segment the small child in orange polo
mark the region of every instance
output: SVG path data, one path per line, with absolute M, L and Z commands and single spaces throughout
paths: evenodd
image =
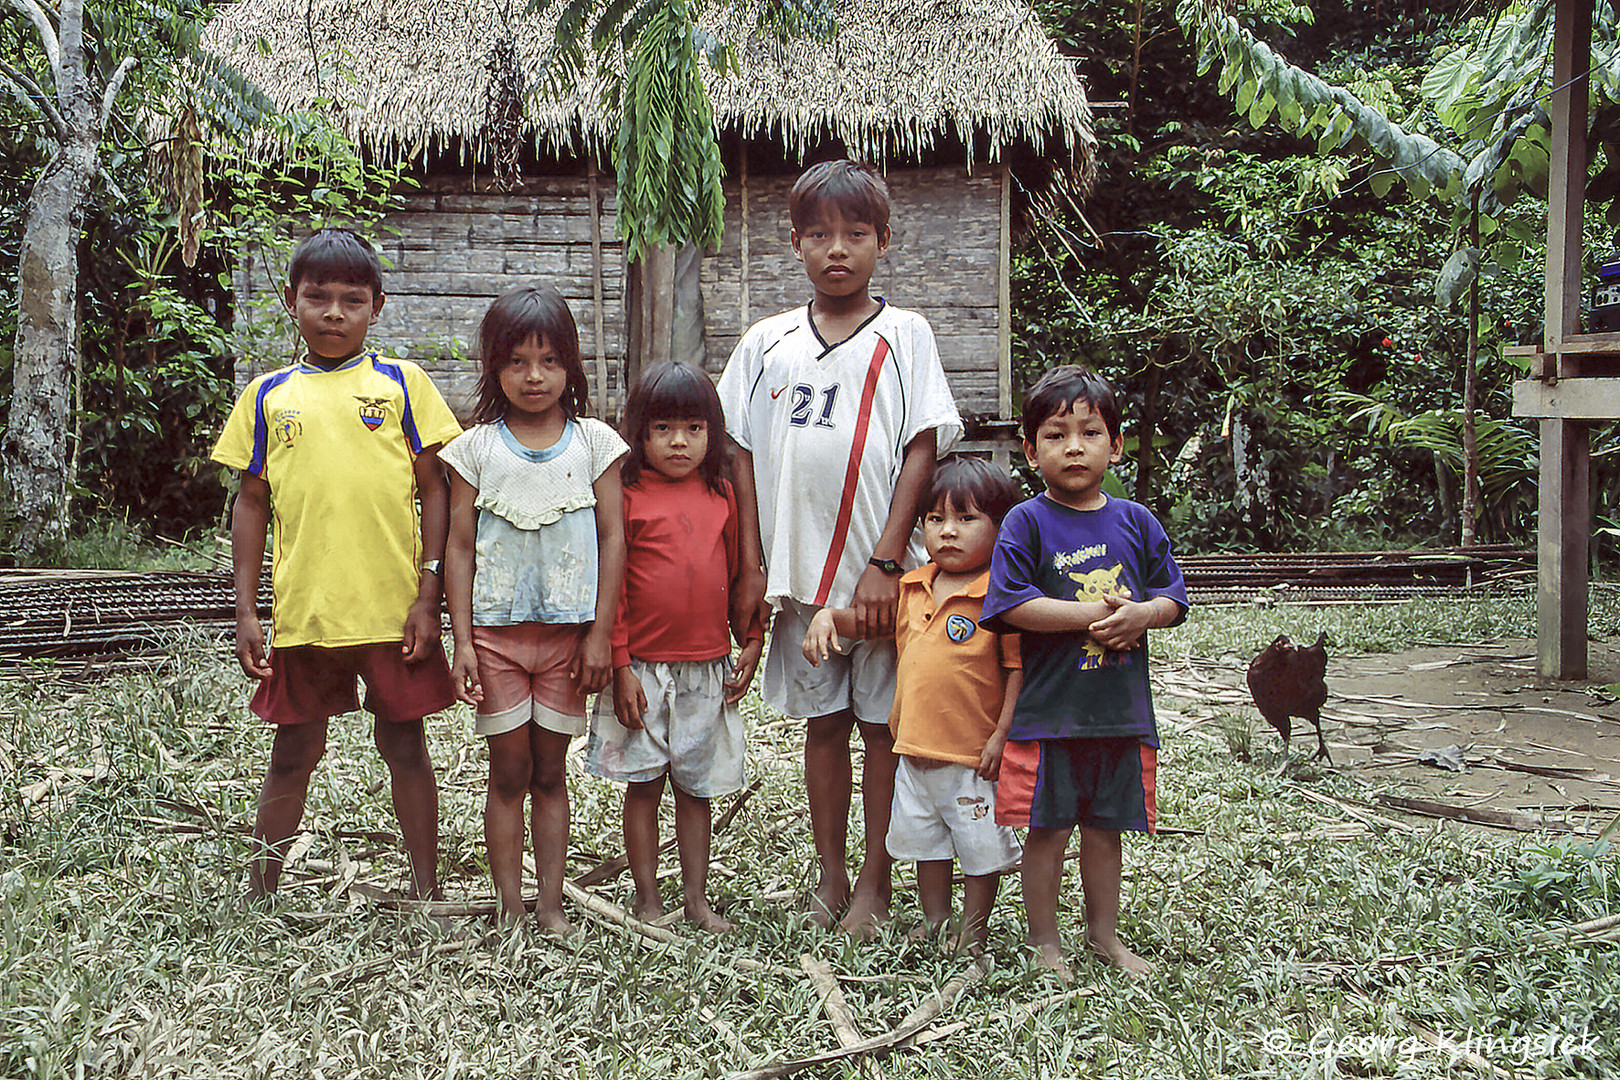
M 895 626 L 898 660 L 895 699 L 889 721 L 898 761 L 887 847 L 893 859 L 917 861 L 919 901 L 929 926 L 941 927 L 951 918 L 952 857 L 960 861 L 966 881 L 959 947 L 980 953 L 988 937 L 988 920 L 1003 873 L 1017 863 L 1022 851 L 1013 829 L 995 823 L 995 785 L 1021 680 L 1018 635 L 989 632 L 977 626 L 988 581 L 989 562 L 1001 520 L 1019 498 L 1008 474 L 980 459 L 951 458 L 936 467 L 922 520 L 929 563 L 902 576 Z M 851 610 L 821 609 L 812 620 L 802 649 L 813 666 L 840 649 L 839 635 L 853 636 L 855 621 Z

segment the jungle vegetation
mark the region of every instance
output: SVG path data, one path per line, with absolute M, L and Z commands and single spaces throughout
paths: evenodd
M 1158 510 L 1183 551 L 1376 548 L 1457 543 L 1465 514 L 1463 396 L 1470 320 L 1477 349 L 1478 541 L 1527 544 L 1532 536 L 1537 454 L 1533 428 L 1511 417 L 1509 386 L 1519 372 L 1501 346 L 1540 339 L 1543 194 L 1529 181 L 1487 207 L 1484 239 L 1471 242 L 1457 203 L 1341 129 L 1330 114 L 1277 100 L 1251 59 L 1237 66 L 1199 30 L 1209 12 L 1190 2 L 1140 0 L 1123 10 L 1085 0 L 1039 0 L 1040 15 L 1086 73 L 1099 124 L 1101 180 L 1089 196 L 1035 200 L 1014 258 L 1015 364 L 1020 387 L 1052 363 L 1089 362 L 1122 387 L 1127 403 L 1127 459 L 1118 470 L 1123 489 Z M 167 79 L 195 40 L 162 28 L 208 17 L 206 3 L 91 0 L 86 6 L 91 71 L 105 84 L 123 57 L 135 58 L 109 115 L 79 234 L 78 346 L 68 448 L 73 529 L 110 516 L 156 536 L 181 537 L 212 529 L 226 494 L 206 455 L 231 398 L 230 355 L 270 344 L 257 313 L 235 310 L 229 286 L 230 253 L 246 243 L 273 241 L 275 222 L 291 211 L 366 223 L 411 176 L 373 166 L 314 115 L 259 117 L 249 87 L 227 95 L 212 83 L 173 93 Z M 1231 11 L 1237 25 L 1293 68 L 1340 88 L 1413 138 L 1466 157 L 1468 130 L 1456 131 L 1457 111 L 1474 99 L 1457 50 L 1515 18 L 1534 27 L 1546 7 L 1488 9 L 1460 1 L 1301 4 L 1248 0 Z M 47 116 L 21 91 L 0 98 L 0 417 L 11 413 L 23 208 L 58 143 Z M 7 69 L 44 85 L 44 53 L 21 5 L 0 9 Z M 1614 432 L 1594 433 L 1600 536 L 1616 530 Z M 277 124 L 291 160 L 270 169 L 245 149 L 258 123 Z M 210 224 L 189 264 L 181 199 L 187 174 Z M 1595 190 L 1586 245 L 1593 265 L 1614 240 Z M 1477 289 L 1478 316 L 1435 295 L 1447 267 L 1452 285 Z M 1601 84 L 1594 126 L 1604 128 L 1617 110 Z M 210 148 L 203 162 L 184 140 L 188 122 Z M 19 561 L 14 528 L 0 544 L 0 558 Z M 1460 282 L 1458 253 L 1476 251 Z

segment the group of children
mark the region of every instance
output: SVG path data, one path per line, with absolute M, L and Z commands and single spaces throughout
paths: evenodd
M 472 705 L 490 756 L 484 834 L 502 919 L 521 918 L 526 798 L 540 892 L 533 918 L 550 932 L 571 932 L 561 901 L 569 819 L 565 763 L 571 739 L 586 734 L 588 771 L 625 784 L 624 841 L 641 918 L 663 915 L 656 873 L 659 805 L 670 779 L 687 920 L 714 933 L 730 927 L 706 899 L 711 800 L 744 786 L 745 731 L 738 707 L 764 654 L 763 699 L 806 725 L 804 765 L 819 878 L 807 901 L 814 922 L 865 931 L 889 916 L 892 859 L 916 860 L 920 905 L 931 927 L 950 921 L 952 858 L 967 875 L 960 944 L 981 949 L 1001 874 L 1022 859 L 1029 942 L 1039 962 L 1067 975 L 1057 924 L 1058 892 L 1071 831 L 1078 826 L 1089 947 L 1107 961 L 1137 973 L 1148 968 L 1117 937 L 1122 830 L 1153 831 L 1156 739 L 1144 631 L 1181 620 L 1187 596 L 1163 529 L 1145 508 L 1102 492 L 1103 477 L 1122 452 L 1119 410 L 1108 384 L 1080 366 L 1051 370 L 1025 397 L 1022 445 L 1046 492 L 1021 502 L 1007 472 L 975 458 L 945 456 L 963 432 L 928 323 L 871 295 L 869 282 L 890 241 L 888 191 L 873 170 L 844 160 L 811 167 L 790 193 L 791 242 L 814 290 L 810 303 L 754 325 L 718 380 L 679 362 L 648 369 L 629 392 L 621 432 L 591 417 L 574 319 L 553 287 L 518 288 L 495 301 L 481 323 L 478 401 L 464 433 L 422 370 L 365 348 L 384 301 L 379 261 L 368 243 L 347 230 L 320 230 L 294 251 L 284 299 L 308 351 L 303 361 L 255 379 L 233 409 L 213 456 L 242 475 L 232 520 L 239 662 L 259 682 L 250 707 L 276 729 L 255 820 L 250 892 L 274 892 L 332 716 L 359 708 L 355 680 L 363 681 L 418 897 L 437 898 L 437 791 L 422 720 L 458 699 Z M 861 733 L 865 860 L 852 887 L 846 857 L 853 730 Z M 255 608 L 267 526 L 274 525 L 274 641 L 268 651 Z M 442 587 L 455 645 L 447 663 L 438 618 Z

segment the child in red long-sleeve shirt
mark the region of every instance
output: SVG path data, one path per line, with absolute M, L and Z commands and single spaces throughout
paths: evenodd
M 587 752 L 587 768 L 595 775 L 627 783 L 624 807 L 625 847 L 637 893 L 635 912 L 645 920 L 665 913 L 657 882 L 658 812 L 666 777 L 673 780 L 676 835 L 682 873 L 685 917 L 697 927 L 718 934 L 731 928 L 707 902 L 706 883 L 710 852 L 711 798 L 739 791 L 744 783 L 744 726 L 737 705 L 751 682 L 763 648 L 763 631 L 757 619 L 734 629 L 742 651 L 732 663 L 728 610 L 740 571 L 737 505 L 725 473 L 724 425 L 719 398 L 708 376 L 687 364 L 671 363 L 651 368 L 630 391 L 623 431 L 631 448 L 622 468 L 627 556 L 625 582 L 614 632 L 612 694 L 598 696 Z

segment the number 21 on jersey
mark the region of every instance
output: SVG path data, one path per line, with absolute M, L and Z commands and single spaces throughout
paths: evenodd
M 829 385 L 820 391 L 819 410 L 817 406 L 817 393 L 811 385 L 801 383 L 793 386 L 789 425 L 803 427 L 811 424 L 823 428 L 834 428 L 833 415 L 840 384 Z

